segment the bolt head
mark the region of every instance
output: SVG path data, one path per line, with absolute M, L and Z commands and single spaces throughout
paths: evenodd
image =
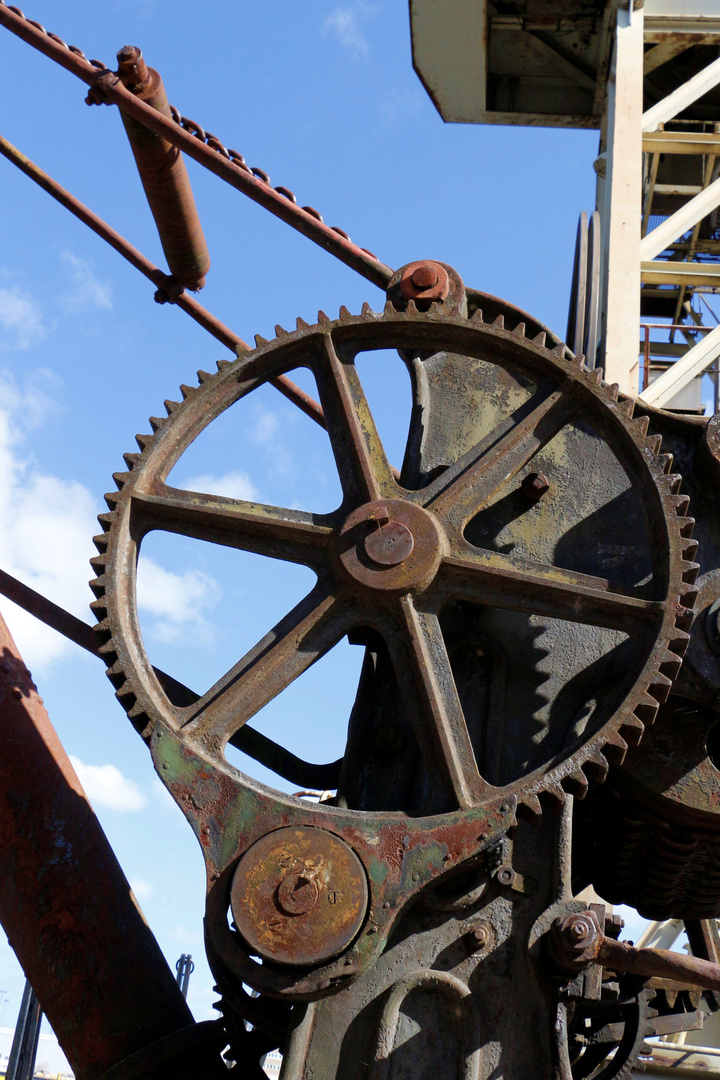
M 422 264 L 416 268 L 412 274 L 411 279 L 414 286 L 419 290 L 423 290 L 431 288 L 437 284 L 438 280 L 438 269 L 431 264 Z
M 549 488 L 549 482 L 544 473 L 529 473 L 523 480 L 521 486 L 522 493 L 529 502 L 534 503 L 538 501 L 545 493 Z
M 490 927 L 482 922 L 473 928 L 465 934 L 462 940 L 468 953 L 472 954 L 483 951 L 490 945 L 492 938 Z

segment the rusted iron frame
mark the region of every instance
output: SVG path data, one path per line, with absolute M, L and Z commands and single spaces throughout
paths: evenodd
M 172 1058 L 178 1037 L 184 1050 L 172 1073 L 191 1077 L 202 1064 L 209 1076 L 218 1076 L 223 1068 L 219 1053 L 224 1039 L 216 1023 L 196 1025 L 159 948 L 132 895 L 131 890 L 55 731 L 17 648 L 0 615 L 0 715 L 5 751 L 0 769 L 0 863 L 4 885 L 0 893 L 0 917 L 8 938 L 54 1029 L 78 1080 L 93 1080 L 133 1055 L 152 1063 L 160 1046 L 166 1059 Z M 208 1041 L 217 1043 L 216 1066 L 207 1055 Z M 155 1075 L 148 1067 L 141 1075 Z
M 166 294 L 168 301 L 179 307 L 236 355 L 244 351 L 249 351 L 251 347 L 200 304 L 195 298 L 187 294 L 175 280 L 157 267 L 126 239 L 23 154 L 7 140 L 0 135 L 0 153 L 58 202 L 103 239 L 156 286 Z M 271 380 L 272 385 L 322 427 L 326 426 L 321 406 L 285 375 L 280 375 Z
M 394 273 L 390 268 L 322 222 L 267 184 L 191 134 L 134 96 L 111 71 L 78 55 L 58 40 L 54 40 L 39 24 L 34 24 L 0 0 L 0 24 L 100 92 L 107 103 L 117 104 L 120 109 L 163 137 L 173 145 L 359 273 L 384 290 Z

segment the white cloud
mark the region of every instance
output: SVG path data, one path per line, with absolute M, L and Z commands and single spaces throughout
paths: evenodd
M 129 883 L 134 894 L 139 901 L 146 901 L 155 893 L 155 886 L 140 877 L 132 877 Z
M 85 764 L 77 757 L 70 755 L 70 760 L 90 801 L 95 807 L 125 812 L 136 812 L 142 810 L 147 804 L 147 799 L 138 784 L 124 776 L 116 766 L 109 764 L 98 766 Z
M 338 4 L 327 17 L 323 26 L 324 34 L 332 34 L 344 48 L 356 55 L 368 55 L 368 43 L 360 25 L 371 15 L 376 11 L 375 6 L 364 2 L 357 2 L 350 4 Z
M 0 340 L 0 349 L 4 351 L 17 350 L 26 350 L 38 343 L 45 337 L 47 332 L 39 305 L 34 299 L 18 287 L 0 288 L 0 327 L 5 333 Z
M 251 441 L 260 444 L 267 443 L 276 433 L 278 426 L 278 418 L 276 413 L 260 408 L 257 411 L 257 418 L 253 428 L 249 434 Z
M 190 569 L 177 573 L 167 570 L 148 557 L 141 555 L 138 567 L 138 607 L 161 620 L 153 628 L 156 637 L 165 642 L 171 642 L 179 639 L 188 627 L 207 641 L 211 636 L 211 628 L 205 616 L 205 611 L 217 603 L 221 595 L 220 587 L 212 576 L 200 570 Z
M 239 471 L 234 471 L 218 476 L 206 474 L 190 478 L 181 485 L 184 490 L 217 495 L 240 500 L 252 501 L 257 499 L 258 492 L 247 473 Z
M 0 567 L 60 605 L 87 621 L 90 615 L 88 605 L 92 597 L 87 584 L 90 574 L 88 559 L 95 554 L 91 537 L 97 530 L 95 516 L 98 508 L 89 491 L 81 484 L 41 472 L 30 458 L 23 456 L 22 444 L 28 430 L 42 422 L 51 408 L 42 388 L 52 381 L 48 373 L 39 373 L 39 390 L 32 382 L 25 391 L 6 375 L 0 379 Z M 77 648 L 56 632 L 2 598 L 0 608 L 31 671 L 44 667 L 61 657 L 76 652 Z
M 109 283 L 101 281 L 95 276 L 91 262 L 76 256 L 68 251 L 63 251 L 62 260 L 66 268 L 66 274 L 73 288 L 59 295 L 59 301 L 63 310 L 70 314 L 84 313 L 93 308 L 112 309 L 112 291 Z

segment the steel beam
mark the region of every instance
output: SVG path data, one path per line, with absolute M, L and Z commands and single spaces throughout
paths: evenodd
M 34 989 L 78 1080 L 93 1080 L 124 1059 L 186 1032 L 206 1034 L 205 1025 L 196 1025 L 55 732 L 12 637 L 0 615 L 0 724 L 4 738 L 0 771 L 0 919 L 10 943 Z M 178 1076 L 201 1064 L 196 1054 L 187 1051 L 175 1070 Z M 202 1074 L 220 1075 L 220 1056 L 216 1070 L 211 1055 Z M 148 1068 L 143 1074 L 159 1076 Z
M 706 216 L 720 204 L 720 178 L 692 198 L 682 207 L 644 237 L 640 243 L 640 259 L 645 260 L 653 259 L 668 247 L 672 242 L 685 233 Z
M 662 407 L 708 366 L 715 361 L 720 353 L 720 325 L 708 333 L 681 358 L 674 363 L 656 380 L 641 393 L 641 399 L 651 405 Z
M 689 80 L 649 109 L 642 115 L 642 132 L 652 132 L 657 130 L 659 125 L 672 119 L 720 83 L 720 58 L 714 61 Z
M 630 9 L 618 9 L 615 59 L 608 89 L 607 173 L 604 186 L 604 205 L 602 209 L 604 266 L 603 271 L 603 308 L 604 366 L 608 381 L 619 384 L 622 391 L 633 395 L 637 392 L 639 362 L 635 347 L 640 315 L 640 249 L 642 210 L 641 174 L 642 158 L 641 122 L 642 104 L 643 12 Z

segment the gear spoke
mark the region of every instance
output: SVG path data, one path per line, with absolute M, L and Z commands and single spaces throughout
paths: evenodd
M 487 606 L 518 610 L 537 615 L 623 631 L 629 633 L 648 629 L 661 623 L 665 613 L 665 604 L 641 597 L 632 588 L 611 582 L 605 579 L 535 562 L 517 556 L 481 550 L 465 544 L 461 552 L 446 557 L 436 588 L 441 599 L 461 599 Z
M 503 484 L 517 474 L 568 422 L 575 410 L 569 384 L 561 384 L 508 430 L 507 422 L 486 437 L 454 466 L 443 473 L 427 492 L 426 506 L 450 528 L 460 535 L 467 521 L 487 503 Z
M 462 708 L 457 691 L 439 621 L 436 615 L 417 610 L 410 595 L 399 599 L 397 609 L 402 632 L 394 626 L 393 631 L 385 635 L 398 682 L 408 706 L 418 741 L 430 776 L 451 793 L 458 806 L 467 807 L 479 802 L 487 786 L 480 777 Z
M 351 621 L 348 611 L 331 592 L 327 582 L 318 582 L 314 589 L 249 652 L 195 704 L 183 712 L 187 734 L 220 751 L 228 738 L 336 644 L 348 630 Z
M 156 529 L 292 562 L 309 564 L 317 569 L 327 565 L 333 529 L 329 518 L 296 510 L 178 489 L 156 483 L 154 493 L 134 491 L 132 498 L 135 525 L 140 527 L 140 536 Z
M 327 428 L 345 495 L 356 504 L 394 496 L 398 490 L 354 363 L 338 356 L 331 334 L 323 334 L 324 362 L 316 372 L 319 391 L 325 413 Z

